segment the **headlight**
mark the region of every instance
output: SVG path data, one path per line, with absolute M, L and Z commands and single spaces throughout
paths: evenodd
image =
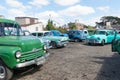
M 44 50 L 48 49 L 46 48 L 48 47 L 44 46 Z
M 17 51 L 15 55 L 17 57 L 15 58 L 20 58 L 21 56 L 21 52 Z

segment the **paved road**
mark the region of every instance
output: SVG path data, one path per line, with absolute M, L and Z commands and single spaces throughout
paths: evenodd
M 119 55 L 116 53 L 112 53 L 111 50 L 111 46 L 110 44 L 103 46 L 92 46 L 84 45 L 84 43 L 76 43 L 70 42 L 70 43 L 67 47 L 58 49 L 52 49 L 50 50 L 50 54 L 51 54 L 47 60 L 47 61 L 43 66 L 37 67 L 36 66 L 30 67 L 21 71 L 16 70 L 15 73 L 15 74 L 12 80 L 120 80 L 120 55 Z

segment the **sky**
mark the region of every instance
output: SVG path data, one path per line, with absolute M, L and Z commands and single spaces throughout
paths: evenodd
M 113 16 L 120 17 L 120 0 L 0 0 L 0 15 L 4 15 L 6 17 L 4 18 L 15 20 L 15 17 L 34 17 L 38 18 L 41 22 L 45 23 L 49 20 L 47 19 L 52 19 L 55 23 L 61 25 L 66 24 L 70 22 L 75 22 L 76 20 L 81 23 L 88 25 L 90 25 L 95 26 L 95 22 L 99 22 L 101 17 L 106 16 Z

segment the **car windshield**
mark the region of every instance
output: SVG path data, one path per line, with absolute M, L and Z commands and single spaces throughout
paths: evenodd
M 104 31 L 95 31 L 94 35 L 95 34 L 104 35 L 106 35 L 106 32 Z
M 58 35 L 62 35 L 62 33 L 58 31 L 57 32 Z
M 45 31 L 44 36 L 53 36 L 52 32 L 46 32 Z
M 5 25 L 0 25 L 0 36 L 12 36 L 23 35 L 23 33 L 19 25 L 9 24 L 3 24 Z

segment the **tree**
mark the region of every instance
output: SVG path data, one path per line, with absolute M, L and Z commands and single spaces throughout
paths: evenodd
M 76 29 L 76 24 L 73 23 L 70 27 L 71 30 Z
M 113 25 L 119 24 L 120 26 L 120 18 L 119 17 L 109 16 L 103 16 L 101 19 L 102 22 L 107 23 L 105 22 L 110 22 L 112 26 Z
M 55 28 L 53 24 L 53 21 L 49 19 L 48 22 L 48 24 L 46 26 L 46 30 L 54 30 Z

